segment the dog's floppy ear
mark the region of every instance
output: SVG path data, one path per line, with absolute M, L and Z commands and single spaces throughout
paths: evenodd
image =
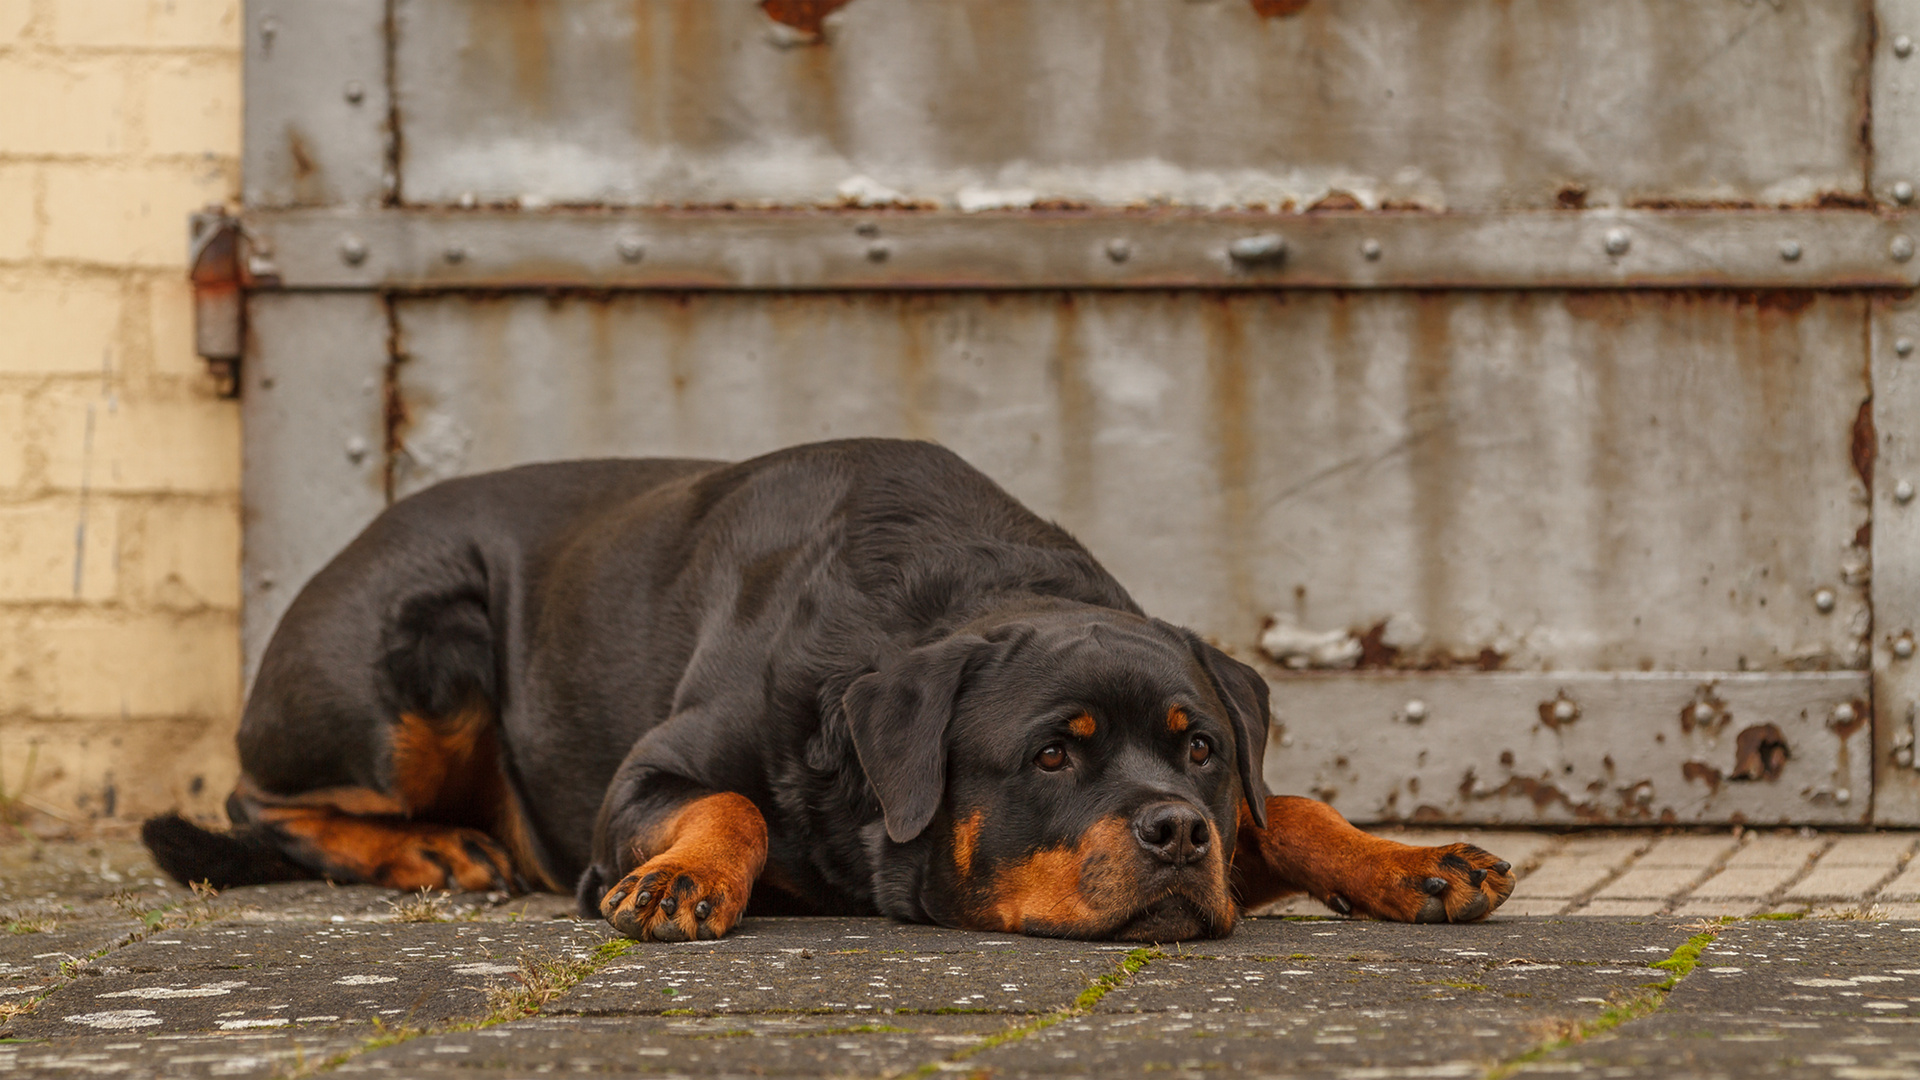
M 973 634 L 955 634 L 941 641 L 912 650 L 888 662 L 881 670 L 857 678 L 845 693 L 843 703 L 860 763 L 881 804 L 888 834 L 894 842 L 904 843 L 921 834 L 942 803 L 946 779 L 947 731 L 956 700 L 970 663 L 992 647 L 986 639 Z
M 1270 794 L 1263 777 L 1264 752 L 1271 720 L 1268 684 L 1252 666 L 1233 659 L 1187 630 L 1185 635 L 1193 652 L 1212 683 L 1215 692 L 1226 706 L 1230 714 L 1243 791 L 1255 825 L 1265 828 L 1266 823 L 1266 802 Z

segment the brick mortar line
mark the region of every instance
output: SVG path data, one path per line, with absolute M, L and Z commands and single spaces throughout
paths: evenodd
M 1762 902 L 1767 909 L 1774 909 L 1786 902 L 1785 897 L 1793 886 L 1810 875 L 1819 860 L 1837 845 L 1837 839 L 1828 838 L 1825 844 L 1809 856 L 1799 870 L 1766 894 Z
M 1910 844 L 1908 849 L 1895 859 L 1892 868 L 1881 876 L 1857 899 L 1858 903 L 1871 909 L 1875 897 L 1900 876 L 1910 862 L 1915 858 L 1914 849 Z M 1835 896 L 1810 898 L 1803 900 L 1787 900 L 1783 890 L 1781 903 L 1805 903 L 1810 906 L 1823 902 L 1837 902 L 1856 898 Z M 1817 862 L 1781 889 L 1786 890 L 1820 868 Z M 1837 839 L 1821 852 L 1819 858 L 1823 858 L 1839 844 Z

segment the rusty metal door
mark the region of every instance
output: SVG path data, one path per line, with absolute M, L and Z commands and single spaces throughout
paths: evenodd
M 1920 595 L 1920 533 L 1910 501 L 1920 474 L 1914 183 L 1920 183 L 1920 3 L 1915 0 L 1617 0 L 1610 2 L 1163 0 L 249 0 L 241 270 L 245 301 L 246 639 L 250 662 L 298 585 L 382 507 L 441 478 L 528 461 L 605 454 L 746 456 L 799 440 L 863 434 L 938 438 L 1081 537 L 1154 613 L 1194 626 L 1270 674 L 1276 710 L 1268 779 L 1367 821 L 1920 823 L 1911 629 Z

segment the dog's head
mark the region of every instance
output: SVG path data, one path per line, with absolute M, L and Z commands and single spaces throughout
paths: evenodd
M 1176 626 L 1109 609 L 1063 604 L 979 621 L 940 641 L 908 652 L 853 683 L 843 699 L 860 762 L 884 811 L 885 840 L 876 839 L 876 890 L 885 910 L 964 928 L 1069 937 L 1164 941 L 1226 935 L 1236 920 L 1227 878 L 1240 802 L 1262 824 L 1267 791 L 1260 772 L 1269 718 L 1266 684 L 1259 674 Z

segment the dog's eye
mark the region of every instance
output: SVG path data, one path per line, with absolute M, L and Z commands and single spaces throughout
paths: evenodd
M 1067 756 L 1063 744 L 1049 744 L 1040 750 L 1033 761 L 1044 771 L 1055 771 L 1065 766 Z
M 1204 764 L 1210 757 L 1213 749 L 1211 741 L 1206 736 L 1196 735 L 1190 740 L 1189 749 L 1189 755 L 1192 762 L 1196 764 Z

